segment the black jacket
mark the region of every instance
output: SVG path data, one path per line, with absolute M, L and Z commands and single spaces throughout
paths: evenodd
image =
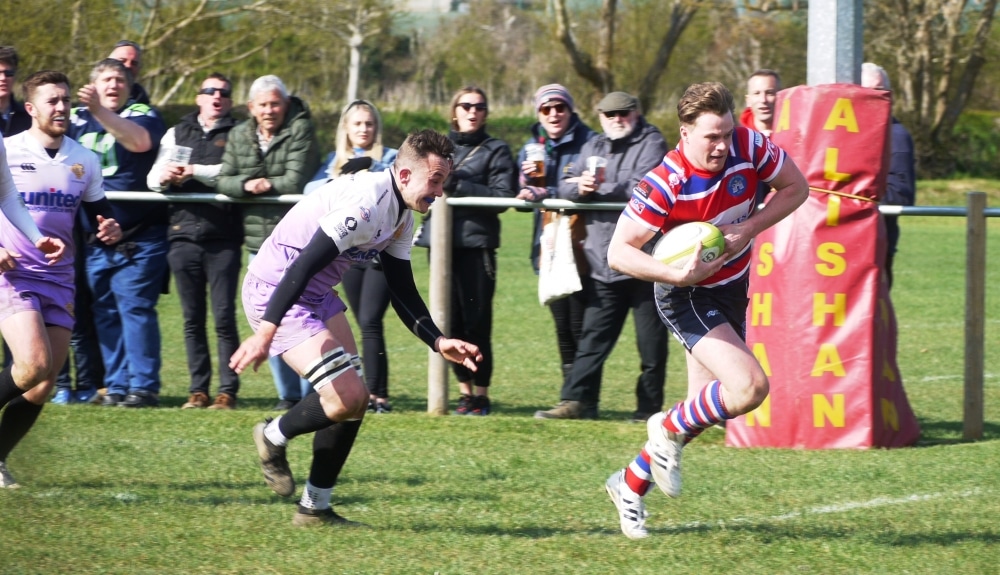
M 170 241 L 229 241 L 239 246 L 243 240 L 242 214 L 238 204 L 190 203 L 171 203 L 169 207 L 170 219 L 167 235 Z M 201 165 L 221 164 L 229 133 L 236 121 L 229 115 L 217 120 L 211 130 L 205 133 L 197 119 L 198 113 L 194 112 L 183 117 L 174 128 L 175 144 L 192 148 L 191 163 Z M 215 193 L 215 189 L 192 177 L 180 186 L 171 186 L 170 193 Z
M 514 198 L 517 193 L 517 175 L 510 150 L 506 143 L 489 135 L 482 129 L 472 133 L 449 132 L 449 137 L 455 144 L 453 171 L 444 187 L 450 197 Z M 498 248 L 500 244 L 500 221 L 498 215 L 505 209 L 455 208 L 453 212 L 453 248 Z M 423 247 L 430 247 L 431 213 L 425 217 L 417 236 L 416 245 Z
M 31 127 L 32 123 L 31 117 L 26 112 L 24 106 L 11 95 L 10 102 L 10 112 L 7 120 L 0 119 L 0 136 L 5 137 L 12 136 L 25 131 Z

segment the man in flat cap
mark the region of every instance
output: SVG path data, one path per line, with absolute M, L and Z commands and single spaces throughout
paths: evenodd
M 536 412 L 535 417 L 541 419 L 597 419 L 603 364 L 611 353 L 631 308 L 636 331 L 641 370 L 636 386 L 637 404 L 633 419 L 643 421 L 662 409 L 667 359 L 667 332 L 658 315 L 655 302 L 649 297 L 653 284 L 613 271 L 608 265 L 607 252 L 621 210 L 588 210 L 583 212 L 587 231 L 584 250 L 591 274 L 581 278 L 587 300 L 579 342 L 573 364 L 561 390 L 561 400 L 553 409 Z M 667 145 L 660 131 L 643 119 L 637 98 L 624 92 L 610 92 L 598 104 L 597 109 L 603 133 L 587 141 L 580 150 L 579 158 L 562 177 L 558 196 L 578 202 L 627 202 L 640 179 L 661 163 L 667 150 Z

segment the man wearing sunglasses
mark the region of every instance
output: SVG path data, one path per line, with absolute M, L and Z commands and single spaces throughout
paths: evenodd
M 655 302 L 649 297 L 654 285 L 612 270 L 608 265 L 607 252 L 621 210 L 588 210 L 583 212 L 586 224 L 584 251 L 591 274 L 581 278 L 586 302 L 576 354 L 561 391 L 561 401 L 553 409 L 536 412 L 535 417 L 541 419 L 597 419 L 603 364 L 612 351 L 631 308 L 642 369 L 636 385 L 637 406 L 632 420 L 643 421 L 662 409 L 667 359 L 667 332 L 658 315 Z M 644 120 L 635 97 L 623 92 L 611 92 L 598 103 L 597 109 L 603 132 L 585 143 L 579 152 L 579 160 L 560 176 L 559 197 L 579 202 L 626 202 L 631 196 L 632 190 L 647 172 L 660 164 L 668 147 L 659 130 Z M 603 175 L 587 168 L 591 158 L 603 158 L 606 162 Z
M 14 90 L 15 78 L 19 62 L 18 52 L 12 46 L 1 46 L 0 51 L 0 136 L 9 137 L 31 128 L 31 117 L 26 113 L 24 106 L 14 98 Z
M 228 360 L 239 346 L 235 299 L 241 265 L 241 249 L 243 234 L 242 215 L 238 205 L 229 203 L 173 203 L 168 206 L 170 222 L 167 234 L 169 244 L 168 261 L 175 280 L 184 319 L 184 333 L 190 379 L 189 398 L 182 408 L 235 409 L 240 384 L 239 377 L 228 365 Z M 236 123 L 230 112 L 233 106 L 230 81 L 223 74 L 213 73 L 201 83 L 196 100 L 198 110 L 185 116 L 162 137 L 156 162 L 146 178 L 150 190 L 174 193 L 214 193 L 229 133 Z M 209 393 L 212 369 L 207 333 L 206 293 L 210 296 L 218 352 L 219 386 L 214 403 L 210 403 Z

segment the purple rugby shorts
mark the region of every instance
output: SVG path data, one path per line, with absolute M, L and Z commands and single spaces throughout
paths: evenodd
M 75 286 L 16 275 L 12 281 L 5 274 L 0 276 L 0 323 L 16 313 L 31 311 L 40 312 L 45 326 L 57 326 L 72 330 L 75 323 L 74 306 Z
M 326 322 L 337 314 L 344 313 L 348 307 L 331 288 L 322 298 L 311 298 L 304 295 L 285 313 L 277 330 L 270 348 L 270 357 L 280 355 L 317 334 L 327 330 Z M 251 273 L 246 273 L 242 289 L 242 301 L 245 314 L 252 329 L 256 332 L 276 286 L 259 279 Z

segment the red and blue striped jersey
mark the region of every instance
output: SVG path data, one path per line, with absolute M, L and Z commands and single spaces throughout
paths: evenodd
M 761 133 L 738 126 L 734 131 L 732 144 L 724 168 L 718 172 L 711 173 L 697 169 L 686 160 L 682 151 L 683 142 L 679 143 L 677 148 L 667 153 L 660 165 L 648 173 L 634 189 L 624 214 L 653 232 L 666 232 L 680 224 L 697 221 L 709 222 L 717 226 L 742 222 L 753 213 L 755 196 L 758 182 L 771 182 L 780 171 L 786 158 L 785 153 Z M 746 276 L 750 267 L 751 241 L 741 253 L 731 258 L 719 272 L 698 284 L 707 287 L 727 284 Z

